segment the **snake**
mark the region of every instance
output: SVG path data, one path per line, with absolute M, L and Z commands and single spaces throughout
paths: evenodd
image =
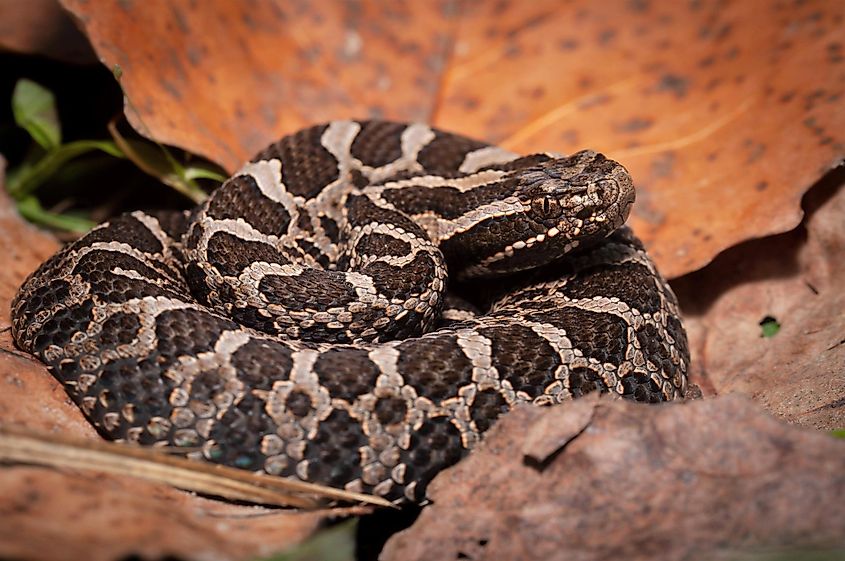
M 25 280 L 12 302 L 12 334 L 17 345 L 43 362 L 92 424 L 108 439 L 181 450 L 190 458 L 386 498 L 399 504 L 425 501 L 427 485 L 437 473 L 466 456 L 498 418 L 520 404 L 555 405 L 597 391 L 651 404 L 684 398 L 690 352 L 676 297 L 626 223 L 636 196 L 631 176 L 622 165 L 596 152 L 521 154 L 424 124 L 371 120 L 338 120 L 299 130 L 269 145 L 190 211 L 132 212 L 115 217 L 57 252 Z

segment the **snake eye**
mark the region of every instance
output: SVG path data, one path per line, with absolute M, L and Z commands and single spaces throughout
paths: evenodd
M 532 209 L 536 214 L 542 218 L 553 218 L 559 216 L 561 209 L 558 200 L 547 196 L 541 198 L 537 198 L 532 201 Z

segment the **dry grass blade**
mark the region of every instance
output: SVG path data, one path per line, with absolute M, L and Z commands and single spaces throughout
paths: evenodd
M 14 427 L 0 427 L 0 460 L 39 464 L 62 468 L 84 469 L 133 476 L 148 480 L 165 483 L 187 490 L 255 503 L 311 509 L 320 508 L 328 500 L 362 503 L 379 506 L 392 506 L 390 502 L 379 497 L 276 477 L 256 474 L 230 467 L 207 464 L 167 454 L 166 449 L 153 449 L 108 442 L 81 441 L 37 433 Z

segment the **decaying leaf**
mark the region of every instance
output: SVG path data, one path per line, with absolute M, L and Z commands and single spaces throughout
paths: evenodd
M 61 7 L 57 0 L 0 0 L 0 50 L 8 50 L 28 54 L 42 55 L 64 61 L 76 63 L 88 63 L 95 62 L 96 58 L 88 42 L 65 11 Z
M 8 328 L 10 311 L 8 305 L 24 278 L 58 249 L 59 245 L 55 239 L 47 233 L 21 220 L 8 197 L 3 180 L 5 169 L 5 161 L 0 155 L 0 247 L 4 248 L 3 265 L 0 269 L 0 331 Z
M 551 0 L 540 2 L 471 2 L 456 37 L 455 55 L 445 76 L 437 121 L 522 151 L 542 149 L 568 151 L 590 146 L 607 153 L 630 168 L 639 192 L 631 223 L 646 242 L 663 273 L 671 277 L 702 267 L 720 251 L 742 240 L 791 229 L 800 221 L 799 201 L 803 192 L 845 156 L 845 80 L 842 35 L 845 24 L 845 4 L 836 1 L 774 2 L 763 0 L 680 2 L 617 1 L 562 3 Z
M 130 478 L 85 471 L 61 471 L 25 466 L 5 466 L 0 474 L 0 489 L 3 523 L 0 527 L 0 557 L 14 559 L 75 560 L 111 561 L 137 555 L 145 559 L 158 559 L 168 555 L 197 560 L 245 560 L 278 552 L 306 538 L 317 528 L 324 516 L 322 512 L 293 512 L 235 505 L 191 495 L 160 484 L 153 484 Z
M 144 135 L 202 154 L 232 170 L 271 140 L 309 124 L 336 118 L 382 117 L 426 121 L 520 151 L 598 149 L 628 165 L 640 190 L 632 222 L 666 275 L 673 277 L 703 266 L 720 251 L 746 239 L 789 230 L 800 222 L 799 198 L 808 187 L 845 156 L 845 42 L 845 3 L 828 1 L 788 2 L 747 1 L 661 2 L 518 1 L 350 2 L 289 3 L 280 0 L 246 4 L 217 0 L 200 3 L 176 2 L 163 7 L 149 2 L 101 4 L 77 0 L 61 0 L 82 24 L 99 56 L 108 67 L 120 66 L 131 123 Z
M 314 122 L 353 115 L 366 115 L 383 108 L 387 117 L 412 120 L 430 120 L 431 102 L 438 88 L 439 73 L 447 58 L 455 4 L 450 1 L 399 3 L 368 2 L 363 4 L 344 2 L 297 3 L 274 2 L 240 3 L 215 0 L 198 4 L 175 2 L 162 6 L 142 2 L 109 4 L 95 8 L 90 3 L 71 0 L 63 5 L 76 16 L 107 68 L 120 67 L 121 81 L 131 104 L 127 113 L 135 129 L 162 142 L 186 148 L 218 162 L 231 171 L 275 137 Z
M 705 395 L 740 393 L 750 397 L 776 415 L 792 422 L 827 430 L 845 427 L 845 292 L 843 282 L 845 272 L 845 168 L 841 168 L 807 194 L 804 203 L 808 215 L 801 227 L 789 233 L 749 242 L 728 250 L 705 269 L 676 280 L 673 284 L 682 303 L 693 352 L 693 378 Z M 779 329 L 767 337 L 761 326 L 768 318 L 778 324 Z
M 383 552 L 381 560 L 580 560 L 607 559 L 644 560 L 698 560 L 737 559 L 742 554 L 764 551 L 791 551 L 795 548 L 845 548 L 845 442 L 825 434 L 791 427 L 764 414 L 744 398 L 728 396 L 657 407 L 610 399 L 583 399 L 564 406 L 545 409 L 524 407 L 504 417 L 489 433 L 484 442 L 465 461 L 439 475 L 428 489 L 433 502 L 411 528 L 391 538 Z
M 232 170 L 268 141 L 297 128 L 328 119 L 371 116 L 426 121 L 522 151 L 597 148 L 628 165 L 640 189 L 633 222 L 668 277 L 694 271 L 737 242 L 793 228 L 802 217 L 799 200 L 807 188 L 845 156 L 845 40 L 845 4 L 838 2 L 709 1 L 683 3 L 616 0 L 602 3 L 437 0 L 432 2 L 234 2 L 108 3 L 61 0 L 86 32 L 105 66 L 120 67 L 129 120 L 143 135 L 202 154 Z M 602 399 L 546 410 L 524 409 L 505 417 L 476 453 L 437 479 L 429 489 L 434 501 L 411 529 L 390 541 L 383 559 L 731 559 L 786 547 L 845 548 L 845 442 L 776 422 L 738 398 L 722 396 L 683 405 L 648 407 Z M 794 232 L 742 244 L 674 283 L 687 315 L 693 350 L 693 375 L 706 396 L 741 392 L 786 421 L 824 429 L 843 428 L 845 370 L 843 264 L 845 196 L 834 173 L 831 186 L 815 188 L 805 198 L 806 221 Z M 58 559 L 180 556 L 189 559 L 241 559 L 268 555 L 306 538 L 332 512 L 298 513 L 222 503 L 125 476 L 17 465 L 0 468 L 0 557 Z M 23 278 L 58 248 L 55 239 L 20 221 L 0 187 L 0 245 L 6 253 L 0 272 L 0 421 L 18 427 L 94 440 L 99 438 L 41 364 L 14 349 L 9 331 L 9 302 Z M 0 3 L 0 16 L 15 3 Z

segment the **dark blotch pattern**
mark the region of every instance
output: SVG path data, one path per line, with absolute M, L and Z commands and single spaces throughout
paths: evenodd
M 262 233 L 269 235 L 280 235 L 286 232 L 291 221 L 291 217 L 283 206 L 267 197 L 262 193 L 253 177 L 249 175 L 239 175 L 230 179 L 221 187 L 214 192 L 209 201 L 206 212 L 209 217 L 216 219 L 236 219 L 241 218 Z
M 181 309 L 163 312 L 158 315 L 156 325 L 156 334 L 158 341 L 158 352 L 164 357 L 176 357 L 180 355 L 193 355 L 212 350 L 215 343 L 223 331 L 240 329 L 239 325 L 232 321 L 217 317 L 201 310 L 189 309 Z
M 658 289 L 653 276 L 644 265 L 626 263 L 618 265 L 602 265 L 581 272 L 576 280 L 570 281 L 561 291 L 571 298 L 590 298 L 614 295 L 642 313 L 653 314 L 662 308 L 662 303 Z
M 374 262 L 361 269 L 362 273 L 372 276 L 374 284 L 379 292 L 390 298 L 398 297 L 419 292 L 420 285 L 428 284 L 434 279 L 436 266 L 430 255 L 425 253 L 418 253 L 414 259 L 402 267 L 396 267 L 380 261 Z
M 320 354 L 313 367 L 319 378 L 322 385 L 327 388 L 333 398 L 343 399 L 352 402 L 359 396 L 370 392 L 374 386 L 380 371 L 376 365 L 370 359 L 366 350 L 349 347 L 341 347 L 332 349 Z
M 639 373 L 635 373 L 622 378 L 623 392 L 623 396 L 631 398 L 637 401 L 651 403 L 657 403 L 665 400 L 658 385 L 649 376 Z
M 419 153 L 418 160 L 426 170 L 433 170 L 454 171 L 459 169 L 467 153 L 489 145 L 482 142 L 453 134 L 435 130 L 435 138 Z
M 509 407 L 506 401 L 498 392 L 488 390 L 477 393 L 470 409 L 470 415 L 475 424 L 476 428 L 480 431 L 486 431 L 500 415 L 508 411 Z
M 102 431 L 107 432 L 111 438 L 126 438 L 126 432 L 130 427 L 145 426 L 152 417 L 168 417 L 172 409 L 167 399 L 173 387 L 172 382 L 161 375 L 161 366 L 155 358 L 142 359 L 128 358 L 107 363 L 103 368 L 100 377 L 89 389 L 86 395 L 97 396 L 108 395 L 108 400 L 98 399 L 91 415 Z M 106 413 L 120 413 L 121 406 L 127 403 L 132 403 L 132 422 L 120 415 L 118 425 L 108 429 L 102 421 Z M 140 444 L 151 444 L 158 439 L 145 430 L 140 437 Z
M 474 226 L 472 231 L 458 232 L 441 244 L 440 247 L 450 265 L 450 270 L 456 270 L 481 261 L 485 258 L 495 254 L 502 250 L 503 246 L 532 236 L 530 223 L 524 220 L 517 220 L 514 216 L 506 215 L 486 219 L 479 222 Z
M 15 298 L 12 304 L 13 323 L 17 330 L 30 323 L 38 310 L 53 308 L 56 304 L 65 303 L 70 296 L 70 284 L 64 280 L 58 279 L 52 282 L 41 285 L 34 289 L 26 299 Z M 27 346 L 22 346 L 26 351 L 34 352 Z
M 415 500 L 422 500 L 425 496 L 426 486 L 439 471 L 458 462 L 464 455 L 466 451 L 462 444 L 459 430 L 445 417 L 439 417 L 426 420 L 417 432 L 412 434 L 411 444 L 408 451 L 403 451 L 402 458 L 408 467 L 404 478 L 409 481 L 414 480 L 419 481 L 415 490 Z
M 171 281 L 168 277 L 135 258 L 120 252 L 103 250 L 91 252 L 81 257 L 74 269 L 74 273 L 81 275 L 91 284 L 91 292 L 97 294 L 108 294 L 110 302 L 121 303 L 133 299 L 148 296 L 163 296 L 182 299 L 189 298 L 187 291 L 177 290 L 182 288 Z M 118 269 L 139 274 L 143 279 L 113 274 Z
M 469 379 L 472 367 L 470 360 L 465 356 L 458 345 L 455 337 L 438 337 L 409 340 L 399 345 L 398 369 L 402 373 L 406 383 L 414 387 L 418 393 L 436 401 L 455 395 L 459 387 Z
M 266 414 L 264 401 L 251 394 L 246 394 L 242 399 L 226 411 L 219 422 L 215 424 L 210 437 L 216 444 L 209 459 L 218 463 L 253 470 L 261 469 L 266 458 L 261 452 L 261 441 L 264 435 L 275 433 L 276 427 L 274 421 Z M 285 476 L 295 475 L 295 463 L 290 461 L 280 475 Z
M 217 232 L 208 241 L 207 255 L 208 261 L 218 269 L 221 274 L 228 276 L 237 276 L 244 268 L 253 263 L 262 262 L 280 264 L 288 264 L 288 260 L 271 246 L 266 243 L 244 240 L 226 232 Z
M 447 219 L 455 219 L 473 210 L 514 193 L 516 186 L 512 180 L 503 179 L 463 193 L 457 189 L 445 187 L 437 189 L 435 197 L 430 187 L 420 186 L 405 186 L 398 188 L 385 190 L 383 194 L 384 198 L 398 209 L 411 215 L 415 215 L 430 212 Z
M 287 379 L 292 367 L 291 352 L 289 348 L 273 341 L 266 341 L 255 338 L 246 343 L 233 353 L 231 361 L 233 367 L 237 370 L 239 379 L 252 388 L 265 390 L 270 388 L 274 381 Z
M 259 289 L 271 304 L 278 304 L 290 310 L 302 310 L 307 309 L 323 311 L 333 307 L 346 305 L 358 299 L 353 286 L 345 281 L 343 275 L 339 273 L 330 273 L 305 268 L 299 275 L 294 276 L 272 275 L 266 275 L 259 284 Z
M 321 482 L 326 485 L 340 487 L 346 483 L 360 476 L 360 458 L 357 450 L 368 442 L 359 424 L 350 418 L 347 412 L 337 408 L 325 420 L 320 423 L 317 434 L 314 439 L 308 442 L 306 449 L 305 457 L 309 462 L 309 475 L 312 480 Z
M 302 418 L 308 415 L 312 408 L 312 404 L 311 397 L 305 392 L 294 390 L 287 397 L 285 404 L 286 409 L 297 417 Z
M 340 237 L 339 235 L 340 233 L 338 225 L 334 220 L 325 216 L 320 216 L 320 224 L 323 229 L 325 234 L 333 243 L 337 243 Z
M 137 338 L 140 322 L 137 314 L 120 312 L 114 314 L 103 323 L 102 330 L 100 334 L 99 341 L 105 346 L 109 348 L 122 344 L 128 344 Z
M 355 252 L 359 254 L 377 256 L 404 256 L 411 252 L 411 247 L 409 243 L 386 234 L 372 233 L 362 236 L 355 246 Z
M 670 315 L 667 320 L 667 330 L 669 334 L 673 339 L 680 357 L 689 357 L 689 352 L 690 354 L 686 333 L 679 319 Z M 670 372 L 674 370 L 668 370 L 665 372 Z
M 373 223 L 388 224 L 392 224 L 400 228 L 421 238 L 426 239 L 427 237 L 422 228 L 414 222 L 398 212 L 382 208 L 376 205 L 366 196 L 351 196 L 347 202 L 348 218 L 350 225 L 354 227 L 362 227 Z
M 586 311 L 581 309 L 568 307 L 561 310 L 535 312 L 531 314 L 531 318 L 535 321 L 547 323 L 559 328 L 563 329 L 575 348 L 581 350 L 585 357 L 597 359 L 600 363 L 621 364 L 625 357 L 625 352 L 628 344 L 627 325 L 621 318 L 608 314 Z
M 595 391 L 605 392 L 609 390 L 608 386 L 604 382 L 600 375 L 592 369 L 583 368 L 573 368 L 570 372 L 568 376 L 569 389 L 574 397 L 579 397 Z
M 327 185 L 337 178 L 337 159 L 322 146 L 320 140 L 328 125 L 322 125 L 303 130 L 285 137 L 257 154 L 252 161 L 266 160 L 276 158 L 282 161 L 282 181 L 289 192 L 307 198 L 311 198 L 315 196 Z
M 377 418 L 382 425 L 388 425 L 397 424 L 403 422 L 407 411 L 407 405 L 404 399 L 393 397 L 379 399 L 376 404 L 375 411 Z
M 658 372 L 671 372 L 676 368 L 672 360 L 669 348 L 667 344 L 660 335 L 656 327 L 651 324 L 646 324 L 636 331 L 636 336 L 642 350 L 647 360 L 655 366 Z
M 401 134 L 408 126 L 399 123 L 380 121 L 364 121 L 360 123 L 362 128 L 351 145 L 351 154 L 365 165 L 372 167 L 380 167 L 391 163 L 402 155 L 401 144 Z
M 496 358 L 497 370 L 503 378 L 511 383 L 515 391 L 525 392 L 530 398 L 538 397 L 554 379 L 555 372 L 560 364 L 560 359 L 556 351 L 541 337 L 528 327 L 517 325 L 511 325 L 506 327 L 486 328 L 480 330 L 483 335 L 491 340 L 492 353 Z
M 161 252 L 163 248 L 161 243 L 147 227 L 136 218 L 128 213 L 111 219 L 107 226 L 96 229 L 85 236 L 82 243 L 88 245 L 98 242 L 122 242 L 143 252 L 152 254 Z
M 92 312 L 93 302 L 89 300 L 80 305 L 62 309 L 58 311 L 44 323 L 35 338 L 31 352 L 39 354 L 52 345 L 63 347 L 69 343 L 73 334 L 78 331 L 86 331 L 93 320 Z M 51 367 L 56 367 L 56 364 L 48 363 Z

